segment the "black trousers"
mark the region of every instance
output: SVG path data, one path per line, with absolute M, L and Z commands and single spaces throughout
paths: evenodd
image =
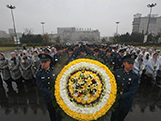
M 12 83 L 13 79 L 11 78 L 7 79 L 9 80 L 3 80 L 6 82 L 8 90 L 11 91 L 13 91 Z
M 111 120 L 112 121 L 124 121 L 125 118 L 129 112 L 131 108 L 132 107 L 128 107 L 124 106 L 126 107 L 120 106 L 122 107 L 119 106 L 113 113 L 112 111 Z
M 157 76 L 156 79 L 157 84 L 161 84 L 161 77 Z
M 12 81 L 16 82 L 18 90 L 20 91 L 20 90 L 24 89 L 24 86 L 22 81 L 23 79 L 21 76 L 19 79 L 15 80 Z
M 52 102 L 45 102 L 45 103 L 47 107 L 48 113 L 49 111 L 50 120 L 53 121 L 62 121 L 61 118 L 61 116 L 59 112 L 55 110 L 57 109 L 53 107 Z
M 1 73 L 0 74 L 0 87 L 3 87 L 3 83 Z
M 26 84 L 27 88 L 33 87 L 34 85 L 34 79 L 33 78 L 26 80 L 27 79 L 23 79 L 25 82 L 25 86 Z

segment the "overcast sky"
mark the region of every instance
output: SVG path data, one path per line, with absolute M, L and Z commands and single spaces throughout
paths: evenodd
M 8 34 L 8 28 L 13 28 L 12 20 L 11 15 L 10 9 L 6 7 L 7 4 L 16 6 L 16 9 L 14 9 L 14 14 L 17 32 L 24 32 L 24 28 L 33 29 L 33 34 L 38 34 L 36 33 L 42 34 L 42 27 L 40 22 L 45 22 L 45 32 L 50 33 L 57 33 L 57 27 L 69 27 L 84 28 L 98 29 L 102 36 L 113 36 L 116 31 L 116 24 L 115 22 L 119 21 L 119 28 L 118 33 L 123 34 L 127 32 L 132 33 L 132 27 L 133 15 L 137 13 L 141 13 L 143 17 L 144 16 L 148 16 L 150 10 L 147 6 L 147 4 L 152 3 L 157 3 L 157 6 L 154 7 L 152 13 L 161 16 L 161 0 L 0 0 L 0 30 L 5 30 Z

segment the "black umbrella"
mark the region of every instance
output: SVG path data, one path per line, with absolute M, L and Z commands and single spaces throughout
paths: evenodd
M 28 45 L 26 44 L 22 44 L 22 47 L 26 47 Z

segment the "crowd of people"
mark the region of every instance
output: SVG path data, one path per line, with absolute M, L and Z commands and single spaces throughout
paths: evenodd
M 153 81 L 157 81 L 155 82 L 160 85 L 161 83 L 160 79 L 161 77 L 161 55 L 160 50 L 157 50 L 153 48 L 148 49 L 144 47 L 140 47 L 140 48 L 132 46 L 118 45 L 120 44 L 112 45 L 100 45 L 92 44 L 88 44 L 84 45 L 63 45 L 47 46 L 43 46 L 40 48 L 36 48 L 34 47 L 30 49 L 16 50 L 10 53 L 11 57 L 8 60 L 2 52 L 0 54 L 0 69 L 1 73 L 0 82 L 0 86 L 4 86 L 2 80 L 6 82 L 8 89 L 12 91 L 13 89 L 12 85 L 12 81 L 16 82 L 18 90 L 19 89 L 20 90 L 24 88 L 24 83 L 27 87 L 31 87 L 36 84 L 35 75 L 41 67 L 39 56 L 37 55 L 43 53 L 48 54 L 53 58 L 51 63 L 52 65 L 55 69 L 55 73 L 58 74 L 64 66 L 65 65 L 69 63 L 69 62 L 78 58 L 82 58 L 95 57 L 105 64 L 110 68 L 113 70 L 115 70 L 123 67 L 123 63 L 122 59 L 125 55 L 134 53 L 133 54 L 137 55 L 137 59 L 136 57 L 133 70 L 137 75 L 139 75 L 142 80 L 143 81 L 148 84 L 150 84 L 152 80 Z
M 119 105 L 116 109 L 116 111 L 112 113 L 111 121 L 123 121 L 126 116 L 131 108 L 132 104 L 133 97 L 137 90 L 139 86 L 139 81 L 147 85 L 154 83 L 161 86 L 161 55 L 160 51 L 153 48 L 148 49 L 144 47 L 140 47 L 140 48 L 128 45 L 128 46 L 118 44 L 112 45 L 107 45 L 85 44 L 85 45 L 82 44 L 78 45 L 61 45 L 47 46 L 43 46 L 39 48 L 34 47 L 30 49 L 23 48 L 23 50 L 16 50 L 10 53 L 10 59 L 6 58 L 4 53 L 0 52 L 0 86 L 3 87 L 3 81 L 6 82 L 9 92 L 14 92 L 12 85 L 13 80 L 17 85 L 18 93 L 25 88 L 29 88 L 37 85 L 42 92 L 45 103 L 49 112 L 50 117 L 51 121 L 57 120 L 61 121 L 61 117 L 59 113 L 56 113 L 55 108 L 52 104 L 51 94 L 53 93 L 51 89 L 53 81 L 60 72 L 65 65 L 74 60 L 80 58 L 86 58 L 95 59 L 101 62 L 109 67 L 115 76 L 117 85 L 121 85 L 122 90 L 117 92 L 121 95 L 121 99 L 119 101 Z

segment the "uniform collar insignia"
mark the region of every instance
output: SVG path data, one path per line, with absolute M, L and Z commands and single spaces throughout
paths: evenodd
M 45 79 L 45 77 L 41 77 L 41 79 Z
M 51 68 L 54 69 L 54 67 Z

